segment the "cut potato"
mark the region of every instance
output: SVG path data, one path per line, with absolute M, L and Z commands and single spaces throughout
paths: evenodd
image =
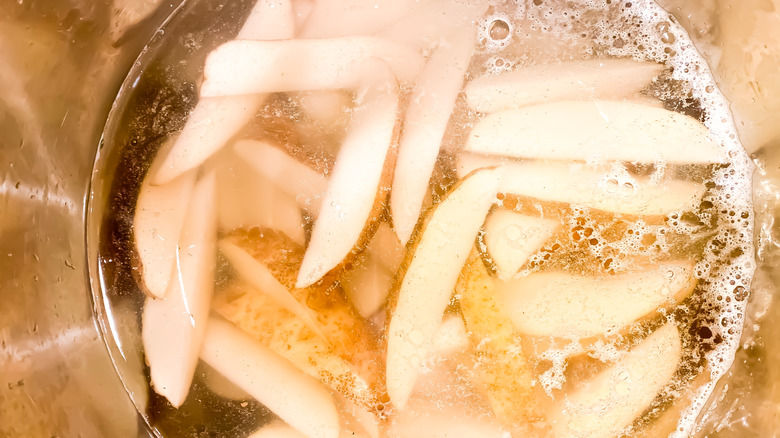
M 213 393 L 223 398 L 230 400 L 242 401 L 252 398 L 248 393 L 234 384 L 207 364 L 201 363 L 198 367 L 203 370 L 202 372 L 202 380 L 205 386 Z
M 470 152 L 524 158 L 575 160 L 621 161 L 651 163 L 662 162 L 673 164 L 705 164 L 725 162 L 725 154 L 711 138 L 706 127 L 691 117 L 672 111 L 625 101 L 560 101 L 493 113 L 478 122 L 470 134 L 465 150 Z
M 387 363 L 386 374 L 388 393 L 393 404 L 399 409 L 403 409 L 414 387 L 421 365 L 430 351 L 433 336 L 450 301 L 460 271 L 465 262 L 488 212 L 494 201 L 501 175 L 501 169 L 486 169 L 474 173 L 460 182 L 433 211 L 421 230 L 420 239 L 411 252 L 410 261 L 397 294 L 397 302 L 387 329 Z
M 579 388 L 565 395 L 563 399 L 554 405 L 550 412 L 549 419 L 554 437 L 577 438 L 611 438 L 617 436 L 639 416 L 653 401 L 662 388 L 670 381 L 678 367 L 682 352 L 681 341 L 678 330 L 674 324 L 668 323 L 653 333 L 623 356 L 618 362 L 602 372 Z
M 218 221 L 221 230 L 227 232 L 240 228 L 250 229 L 256 227 L 271 228 L 282 232 L 297 243 L 303 245 L 305 241 L 304 218 L 298 202 L 278 187 L 239 156 L 232 152 L 225 155 L 217 166 L 218 196 Z
M 145 356 L 150 368 L 151 383 L 157 393 L 167 398 L 174 407 L 179 407 L 186 400 L 194 374 L 209 312 L 214 282 L 214 261 L 216 249 L 216 211 L 214 207 L 216 194 L 216 179 L 213 171 L 197 182 L 193 190 L 176 252 L 177 258 L 176 272 L 164 299 L 148 298 L 145 302 L 142 320 L 142 334 Z
M 172 149 L 166 154 L 162 155 L 163 162 L 153 177 L 153 184 L 158 185 L 171 181 L 183 173 L 199 166 L 223 147 L 233 138 L 235 134 L 249 122 L 265 100 L 266 95 L 245 95 L 237 96 L 201 97 L 194 109 L 190 113 L 184 127 L 178 136 Z
M 424 64 L 424 59 L 416 51 L 390 41 L 372 37 L 343 37 L 345 38 L 274 41 L 232 41 L 224 44 L 211 53 L 206 62 L 204 73 L 205 77 L 201 90 L 201 96 L 224 96 L 293 91 L 332 90 L 358 87 L 364 81 L 369 80 L 372 72 L 364 66 L 373 58 L 385 60 L 399 81 L 406 82 L 414 80 Z
M 376 33 L 377 36 L 410 46 L 425 51 L 439 43 L 441 38 L 454 32 L 465 28 L 472 29 L 477 19 L 485 13 L 489 6 L 489 2 L 479 1 L 449 0 L 429 0 L 416 8 L 410 10 L 406 16 Z
M 497 284 L 496 299 L 511 318 L 516 330 L 525 335 L 574 339 L 582 339 L 618 333 L 624 328 L 667 305 L 675 304 L 692 293 L 696 283 L 692 264 L 688 262 L 671 262 L 644 269 L 606 277 L 579 276 L 558 272 L 533 273 L 525 277 Z
M 234 147 L 236 154 L 246 161 L 256 171 L 265 178 L 273 183 L 279 190 L 283 190 L 290 197 L 296 200 L 300 206 L 315 215 L 319 214 L 322 199 L 327 187 L 327 178 L 279 149 L 265 142 L 253 140 L 243 140 L 236 143 Z
M 378 258 L 363 253 L 352 264 L 354 268 L 343 273 L 340 281 L 348 297 L 362 317 L 369 318 L 382 308 L 385 303 L 393 281 L 394 273 L 384 266 Z
M 526 436 L 530 424 L 541 423 L 542 415 L 538 400 L 533 392 L 533 383 L 534 375 L 529 363 L 527 356 L 515 334 L 512 322 L 495 299 L 495 282 L 489 275 L 478 253 L 475 249 L 460 274 L 456 288 L 456 293 L 471 341 L 477 362 L 476 370 L 478 379 L 485 389 L 491 406 L 497 418 L 517 436 Z
M 198 166 L 224 146 L 254 115 L 266 99 L 264 94 L 211 98 L 201 97 L 188 119 L 177 140 L 174 148 L 165 157 L 165 161 L 155 178 L 155 184 L 161 184 L 172 180 L 184 172 Z M 294 25 L 290 0 L 258 0 L 238 34 L 237 39 L 262 40 L 279 40 L 291 38 L 294 33 Z
M 500 193 L 529 197 L 544 201 L 568 203 L 615 213 L 645 216 L 656 216 L 678 211 L 692 211 L 698 206 L 705 191 L 703 184 L 679 180 L 662 181 L 656 184 L 650 178 L 637 176 L 612 174 L 609 170 L 600 171 L 596 168 L 578 163 L 569 163 L 534 161 L 521 162 L 488 158 L 467 154 L 460 157 L 458 164 L 458 175 L 466 175 L 477 169 L 502 165 L 505 169 L 500 188 Z
M 383 175 L 392 164 L 387 158 L 393 142 L 398 105 L 398 85 L 391 71 L 383 61 L 373 60 L 368 66 L 364 77 L 367 81 L 358 93 L 362 98 L 362 103 L 355 109 L 351 128 L 340 150 L 330 177 L 320 213 L 315 222 L 309 244 L 298 276 L 297 287 L 305 287 L 314 283 L 331 270 L 340 264 L 359 242 L 367 225 L 378 217 L 377 196 L 380 192 Z
M 475 43 L 473 32 L 461 29 L 443 40 L 430 57 L 417 82 L 417 86 L 410 97 L 399 146 L 391 194 L 391 208 L 394 228 L 400 240 L 404 245 L 410 239 L 418 220 L 448 122 L 454 110 L 455 101 L 462 87 L 464 76 L 473 52 Z
M 251 434 L 246 438 L 306 438 L 306 436 L 297 430 L 281 421 L 274 421 L 263 426 Z
M 316 314 L 308 307 L 297 300 L 286 287 L 279 282 L 267 266 L 257 260 L 250 254 L 229 240 L 222 240 L 219 244 L 220 251 L 228 260 L 236 271 L 239 277 L 273 299 L 276 303 L 302 320 L 312 331 L 325 340 L 327 339 L 316 320 Z
M 434 334 L 431 349 L 431 354 L 435 356 L 446 357 L 461 352 L 466 351 L 469 345 L 469 337 L 463 319 L 457 315 L 449 315 L 444 317 L 442 322 Z
M 561 223 L 555 220 L 528 216 L 504 209 L 496 209 L 488 218 L 485 227 L 484 242 L 490 259 L 497 269 L 499 278 L 506 280 L 512 278 L 527 261 L 535 253 L 551 238 L 560 227 Z
M 630 59 L 593 59 L 520 67 L 513 71 L 496 74 L 486 74 L 470 82 L 465 89 L 469 106 L 476 111 L 488 113 L 530 105 L 560 100 L 597 99 L 616 99 L 631 98 L 648 86 L 664 69 L 664 65 L 653 62 L 637 62 Z
M 314 5 L 300 33 L 300 38 L 328 38 L 355 35 L 369 35 L 382 28 L 395 22 L 418 4 L 419 0 L 373 0 L 369 2 L 362 0 L 316 0 Z
M 437 438 L 504 438 L 510 435 L 489 417 L 478 417 L 467 409 L 461 408 L 457 410 L 449 409 L 443 411 L 434 404 L 403 413 L 392 420 L 388 427 L 387 438 L 403 438 L 414 437 Z
M 380 310 L 385 303 L 392 285 L 393 279 L 400 266 L 404 251 L 390 227 L 385 223 L 381 223 L 365 250 L 357 258 L 352 264 L 352 268 L 342 273 L 340 277 L 340 281 L 352 303 L 364 318 L 368 318 Z
M 152 185 L 154 165 L 143 181 L 136 206 L 133 224 L 133 233 L 140 266 L 140 275 L 144 292 L 156 298 L 164 298 L 174 271 L 178 244 L 196 176 L 193 170 L 163 185 Z
M 295 33 L 295 27 L 293 15 L 292 0 L 257 0 L 249 15 L 243 25 L 236 38 L 239 40 L 275 40 L 288 39 L 293 37 Z
M 367 327 L 351 306 L 333 277 L 328 277 L 312 288 L 294 289 L 295 276 L 303 256 L 303 249 L 279 233 L 271 230 L 255 229 L 247 232 L 239 231 L 227 238 L 230 243 L 251 255 L 255 261 L 268 269 L 276 280 L 291 293 L 296 301 L 311 309 L 324 336 L 319 336 L 304 319 L 289 311 L 269 295 L 266 283 L 259 289 L 246 283 L 249 277 L 228 284 L 217 292 L 213 304 L 215 311 L 242 329 L 259 342 L 285 357 L 306 373 L 322 381 L 360 406 L 374 410 L 380 403 L 379 399 L 381 392 L 379 370 L 380 360 L 373 346 Z M 257 273 L 247 272 L 246 275 L 257 276 Z
M 300 92 L 296 97 L 301 108 L 309 117 L 314 122 L 321 125 L 330 125 L 339 123 L 342 116 L 350 107 L 350 96 L 341 90 L 330 90 L 326 91 L 316 91 Z
M 315 379 L 309 376 L 278 354 L 254 340 L 241 330 L 230 323 L 216 317 L 211 317 L 208 322 L 201 352 L 201 357 L 205 362 L 267 407 L 288 424 L 310 438 L 337 438 L 339 434 L 339 419 L 335 403 L 327 388 Z

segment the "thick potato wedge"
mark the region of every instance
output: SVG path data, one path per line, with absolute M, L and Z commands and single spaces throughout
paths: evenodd
M 476 249 L 472 253 L 462 271 L 456 287 L 456 295 L 474 348 L 477 361 L 477 377 L 486 389 L 488 397 L 494 412 L 503 425 L 518 433 L 523 433 L 531 424 L 539 424 L 543 419 L 541 410 L 533 389 L 534 376 L 527 357 L 523 352 L 511 320 L 500 308 L 500 304 L 494 299 L 495 291 L 495 282 L 489 275 Z
M 308 374 L 324 382 L 359 405 L 372 409 L 378 407 L 383 391 L 379 376 L 380 360 L 364 323 L 347 300 L 342 289 L 329 277 L 309 288 L 301 289 L 294 288 L 295 278 L 304 250 L 280 233 L 269 230 L 254 229 L 248 232 L 240 230 L 228 237 L 227 241 L 251 254 L 260 263 L 265 266 L 280 284 L 288 289 L 294 298 L 314 314 L 315 321 L 324 337 L 320 336 L 307 319 L 292 312 L 297 306 L 283 305 L 276 295 L 250 286 L 240 279 L 217 291 L 213 305 L 216 312 L 235 324 L 259 342 L 285 357 Z
M 626 101 L 558 101 L 492 113 L 477 123 L 470 135 L 465 148 L 468 152 L 512 157 L 559 160 L 606 161 L 620 161 L 650 163 L 662 162 L 670 164 L 700 164 L 723 163 L 727 158 L 717 143 L 712 140 L 706 127 L 696 119 L 673 111 Z
M 414 388 L 422 363 L 430 351 L 433 334 L 441 322 L 445 309 L 450 302 L 460 270 L 465 262 L 488 212 L 494 201 L 497 187 L 501 176 L 500 170 L 486 169 L 474 173 L 462 181 L 435 208 L 422 228 L 420 236 L 408 258 L 408 266 L 403 275 L 387 329 L 387 361 L 386 376 L 389 396 L 396 408 L 403 409 Z
M 632 98 L 640 91 L 650 85 L 654 78 L 660 74 L 665 66 L 652 62 L 639 62 L 628 59 L 593 59 L 520 67 L 512 71 L 498 74 L 486 74 L 469 82 L 465 90 L 469 106 L 476 111 L 488 113 L 530 105 L 561 100 L 594 99 L 615 99 Z

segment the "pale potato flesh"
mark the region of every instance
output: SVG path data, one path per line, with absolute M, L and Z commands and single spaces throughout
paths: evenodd
M 678 330 L 673 323 L 667 323 L 629 351 L 616 363 L 596 376 L 581 387 L 565 395 L 562 400 L 551 409 L 550 420 L 554 436 L 564 438 L 607 438 L 616 436 L 650 405 L 657 394 L 671 379 L 677 369 L 682 353 L 681 339 Z
M 440 322 L 446 307 L 449 302 L 461 268 L 465 262 L 480 228 L 494 199 L 501 176 L 500 170 L 486 169 L 474 173 L 465 179 L 436 207 L 422 230 L 420 240 L 413 251 L 398 292 L 398 298 L 387 331 L 387 382 L 389 398 L 397 408 L 403 409 L 414 387 L 420 367 L 431 347 L 431 335 Z
M 298 39 L 279 41 L 247 41 L 235 40 L 224 44 L 209 55 L 205 68 L 205 79 L 200 91 L 202 97 L 232 96 L 289 91 L 327 90 L 357 88 L 364 79 L 366 59 L 377 58 L 387 62 L 394 74 L 402 82 L 412 80 L 423 67 L 424 59 L 416 51 L 390 41 L 371 37 L 344 37 L 342 38 L 303 40 Z M 306 59 L 318 68 L 306 68 L 301 65 L 301 59 Z
M 400 142 L 390 201 L 394 228 L 401 242 L 405 244 L 409 241 L 422 209 L 423 200 L 426 194 L 448 121 L 453 112 L 456 98 L 461 88 L 475 45 L 474 36 L 462 30 L 445 39 L 430 57 L 417 82 L 417 87 L 411 96 Z
M 507 280 L 512 278 L 534 253 L 538 251 L 555 233 L 562 225 L 556 220 L 529 216 L 504 209 L 496 209 L 488 218 L 485 225 L 484 240 L 486 249 L 491 262 L 495 264 L 500 279 Z
M 583 99 L 615 99 L 632 98 L 640 91 L 649 86 L 653 79 L 659 75 L 663 69 L 663 65 L 652 62 L 638 62 L 628 59 L 594 59 L 536 65 L 498 74 L 486 74 L 468 83 L 464 90 L 470 107 L 480 112 L 488 113 L 551 101 Z
M 500 283 L 496 286 L 496 299 L 512 321 L 516 330 L 524 335 L 573 339 L 582 339 L 619 333 L 622 329 L 662 307 L 673 305 L 685 298 L 692 292 L 696 283 L 693 266 L 689 261 L 648 266 L 644 269 L 600 278 L 573 275 L 559 272 L 534 273 L 524 277 Z
M 648 177 L 630 175 L 624 172 L 618 173 L 602 168 L 595 168 L 579 163 L 571 163 L 556 161 L 525 161 L 503 160 L 468 154 L 461 157 L 458 166 L 458 174 L 466 175 L 476 169 L 498 166 L 506 168 L 498 191 L 505 194 L 529 197 L 542 201 L 562 202 L 617 213 L 642 216 L 657 216 L 679 211 L 689 211 L 694 209 L 700 202 L 705 190 L 704 184 L 682 180 L 664 180 L 657 182 Z
M 495 112 L 480 120 L 471 132 L 465 149 L 469 152 L 521 158 L 643 162 L 647 163 L 662 162 L 672 164 L 698 164 L 721 163 L 726 159 L 718 144 L 712 140 L 706 127 L 691 117 L 668 110 L 626 101 L 560 101 Z
M 149 366 L 152 384 L 157 392 L 165 397 L 175 407 L 181 406 L 188 394 L 197 363 L 211 304 L 215 268 L 213 262 L 216 249 L 216 213 L 213 208 L 216 190 L 216 175 L 212 172 L 197 182 L 193 190 L 182 232 L 176 251 L 177 262 L 173 279 L 170 283 L 164 299 L 147 298 L 144 308 L 142 326 L 142 339 L 147 362 Z
M 315 379 L 305 374 L 294 365 L 269 349 L 254 340 L 232 324 L 217 317 L 210 317 L 206 328 L 201 358 L 228 379 L 268 407 L 288 424 L 309 438 L 337 438 L 339 434 L 339 419 L 335 403 L 326 387 Z M 305 411 L 308 415 L 301 415 L 301 410 Z

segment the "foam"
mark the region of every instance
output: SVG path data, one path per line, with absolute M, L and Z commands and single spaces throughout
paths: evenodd
M 509 11 L 496 1 L 493 13 L 487 16 L 479 28 L 482 54 L 481 70 L 496 73 L 525 65 L 578 58 L 609 56 L 661 62 L 669 68 L 662 87 L 654 91 L 656 97 L 684 112 L 695 115 L 701 110 L 702 120 L 730 158 L 729 165 L 716 169 L 707 182 L 710 189 L 704 199 L 713 206 L 693 214 L 699 223 L 693 222 L 681 212 L 670 214 L 664 225 L 652 225 L 640 221 L 632 226 L 633 233 L 617 242 L 605 243 L 600 235 L 591 252 L 601 254 L 608 248 L 629 254 L 645 254 L 642 237 L 652 235 L 654 251 L 667 252 L 670 248 L 670 235 L 679 234 L 697 235 L 702 229 L 701 223 L 716 222 L 716 233 L 704 249 L 704 257 L 696 266 L 697 277 L 708 280 L 702 283 L 701 296 L 715 323 L 708 326 L 713 336 L 723 339 L 705 354 L 713 380 L 699 392 L 685 413 L 674 436 L 687 436 L 693 430 L 695 422 L 715 383 L 730 367 L 740 339 L 747 295 L 754 270 L 752 183 L 753 164 L 738 140 L 728 103 L 717 87 L 708 66 L 684 31 L 670 14 L 650 0 L 633 0 L 626 2 L 615 0 L 525 0 L 518 1 L 515 10 Z M 498 19 L 513 23 L 511 40 L 492 41 L 489 34 L 490 23 Z M 540 379 L 544 389 L 560 388 L 562 373 L 556 366 Z M 669 170 L 665 163 L 658 163 L 650 178 L 660 182 Z M 613 179 L 620 190 L 621 169 L 613 169 Z M 550 359 L 559 358 L 560 352 L 549 351 Z M 574 212 L 587 218 L 589 212 Z M 532 261 L 542 263 L 541 256 Z

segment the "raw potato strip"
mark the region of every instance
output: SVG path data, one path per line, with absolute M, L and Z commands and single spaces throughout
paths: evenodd
M 254 6 L 241 29 L 236 37 L 237 40 L 271 40 L 288 39 L 294 37 L 295 29 L 292 0 L 257 0 Z
M 620 214 L 656 216 L 676 211 L 691 211 L 699 204 L 705 189 L 704 184 L 678 180 L 663 181 L 657 184 L 645 177 L 611 177 L 609 172 L 596 170 L 583 164 L 539 161 L 520 162 L 480 157 L 466 154 L 460 157 L 458 164 L 458 175 L 466 175 L 478 168 L 504 166 L 505 172 L 499 189 L 500 193 L 530 197 L 545 201 L 569 203 Z
M 495 282 L 489 275 L 478 253 L 475 249 L 462 271 L 456 287 L 456 294 L 468 330 L 478 363 L 476 371 L 479 379 L 486 388 L 488 397 L 494 412 L 500 421 L 520 436 L 525 436 L 525 428 L 531 423 L 541 422 L 541 411 L 532 387 L 534 378 L 533 372 L 515 334 L 512 322 L 500 308 L 495 299 Z
M 435 208 L 421 231 L 420 241 L 415 246 L 398 292 L 397 299 L 387 331 L 387 362 L 386 375 L 388 393 L 392 402 L 399 410 L 403 410 L 415 385 L 421 365 L 429 353 L 432 345 L 432 338 L 441 322 L 445 310 L 450 301 L 460 270 L 465 262 L 488 212 L 494 201 L 502 171 L 495 169 L 487 169 L 476 172 L 465 179 Z
M 534 273 L 525 277 L 497 284 L 496 299 L 512 320 L 516 330 L 525 335 L 574 339 L 582 339 L 613 334 L 667 305 L 673 305 L 690 295 L 696 284 L 692 264 L 688 262 L 671 262 L 622 274 L 600 278 L 574 275 L 561 272 Z
M 313 228 L 311 238 L 298 277 L 296 287 L 305 287 L 314 283 L 339 264 L 355 247 L 368 223 L 372 212 L 393 138 L 398 106 L 398 85 L 391 71 L 383 61 L 375 59 L 368 63 L 361 74 L 365 82 L 357 94 L 362 97 L 362 103 L 355 109 L 351 128 L 338 154 L 322 204 L 322 208 Z
M 468 152 L 523 158 L 566 160 L 585 160 L 641 162 L 648 163 L 663 162 L 671 164 L 699 164 L 724 163 L 725 157 L 718 144 L 712 141 L 705 126 L 691 117 L 665 109 L 624 101 L 560 101 L 493 113 L 478 122 L 472 131 L 465 147 Z
M 480 1 L 458 0 L 431 0 L 412 11 L 400 20 L 376 33 L 377 36 L 423 50 L 429 49 L 439 42 L 442 36 L 451 34 L 465 28 L 473 29 L 475 23 L 487 10 L 490 2 Z
M 404 16 L 409 10 L 417 5 L 419 0 L 316 0 L 299 35 L 302 38 L 327 38 L 357 35 L 370 35 L 377 29 L 387 26 Z
M 133 227 L 135 246 L 140 262 L 140 272 L 143 289 L 147 294 L 157 298 L 163 298 L 168 288 L 176 261 L 176 250 L 183 225 L 195 180 L 195 171 L 189 172 L 163 185 L 151 185 L 152 171 L 150 170 L 142 184 L 136 206 Z
M 228 240 L 222 240 L 219 244 L 219 249 L 228 260 L 241 278 L 269 296 L 282 307 L 298 317 L 313 331 L 323 339 L 328 340 L 316 321 L 316 316 L 312 310 L 298 301 L 291 295 L 290 291 L 275 278 L 267 266 L 261 263 L 240 247 Z
M 319 213 L 322 199 L 327 187 L 327 180 L 324 176 L 277 148 L 265 142 L 253 140 L 243 140 L 236 143 L 234 147 L 236 154 L 249 164 L 256 171 L 275 185 L 279 190 L 283 190 L 287 195 L 296 200 L 301 207 L 308 210 L 316 217 Z
M 678 367 L 682 351 L 680 336 L 674 323 L 668 323 L 653 333 L 623 356 L 616 364 L 603 371 L 576 391 L 568 394 L 551 408 L 549 420 L 552 427 L 553 436 L 563 438 L 611 438 L 617 436 L 639 416 L 652 402 L 660 390 L 670 381 Z
M 246 438 L 307 438 L 302 433 L 281 421 L 275 421 L 265 425 L 251 434 Z
M 560 222 L 553 220 L 529 216 L 503 209 L 497 209 L 488 217 L 485 227 L 484 241 L 489 256 L 492 262 L 496 267 L 500 278 L 504 280 L 512 278 L 534 253 L 538 251 L 553 235 L 560 227 Z
M 170 181 L 183 173 L 200 165 L 225 145 L 253 116 L 265 100 L 266 96 L 262 94 L 221 97 L 204 97 L 201 93 L 201 98 L 190 114 L 172 150 L 164 156 L 164 161 L 154 178 L 155 184 L 162 184 Z M 258 0 L 237 37 L 242 38 L 277 40 L 291 38 L 294 32 L 292 20 L 290 0 Z
M 224 44 L 211 53 L 206 61 L 204 82 L 201 89 L 201 96 L 220 96 L 295 91 L 332 90 L 358 87 L 365 78 L 365 65 L 372 57 L 386 61 L 400 82 L 408 82 L 415 79 L 424 64 L 424 58 L 414 50 L 387 40 L 371 37 L 344 37 L 329 39 L 294 40 L 266 42 L 258 41 L 232 41 Z
M 387 223 L 381 223 L 363 253 L 358 257 L 358 261 L 352 263 L 353 268 L 341 274 L 340 281 L 351 301 L 362 317 L 367 318 L 376 313 L 385 303 L 391 287 L 395 274 L 398 270 L 403 256 L 404 249 Z
M 150 371 L 152 386 L 157 393 L 167 398 L 174 407 L 180 407 L 188 394 L 197 363 L 210 306 L 214 280 L 214 262 L 216 241 L 215 174 L 210 173 L 195 184 L 177 249 L 177 271 L 164 299 L 147 298 L 144 307 L 142 325 L 143 346 Z
M 274 352 L 255 341 L 235 326 L 217 317 L 211 317 L 208 322 L 200 358 L 232 382 L 243 389 L 290 425 L 310 438 L 337 438 L 339 434 L 339 419 L 335 403 L 326 387 L 315 379 L 305 374 L 291 363 Z
M 473 80 L 466 86 L 465 91 L 469 106 L 476 111 L 488 113 L 530 105 L 559 100 L 598 99 L 617 99 L 630 98 L 649 85 L 664 69 L 664 65 L 651 62 L 637 62 L 630 59 L 593 59 L 520 67 L 513 71 L 496 74 L 486 74 Z
M 509 436 L 503 429 L 488 417 L 478 417 L 468 410 L 461 408 L 460 412 L 447 409 L 445 413 L 435 404 L 404 412 L 390 421 L 386 438 L 405 438 L 414 437 L 437 438 L 505 438 Z
M 303 245 L 305 241 L 304 221 L 302 211 L 296 200 L 282 191 L 238 156 L 232 152 L 221 159 L 217 169 L 218 198 L 217 203 L 219 227 L 226 232 L 239 228 L 265 227 L 281 231 L 297 243 Z
M 458 31 L 443 40 L 432 54 L 422 73 L 410 98 L 399 147 L 391 194 L 391 207 L 394 229 L 402 244 L 408 243 L 420 215 L 423 202 L 449 119 L 453 112 L 456 99 L 462 87 L 465 74 L 474 49 L 474 31 L 467 28 Z
M 380 404 L 378 395 L 382 393 L 379 370 L 381 360 L 378 356 L 364 322 L 350 305 L 334 277 L 330 276 L 314 286 L 304 289 L 294 289 L 295 277 L 304 254 L 303 248 L 292 242 L 280 233 L 265 229 L 254 229 L 249 231 L 236 231 L 226 239 L 247 252 L 260 264 L 268 268 L 272 274 L 293 296 L 296 301 L 304 304 L 312 310 L 325 337 L 318 336 L 303 320 L 283 307 L 266 292 L 241 281 L 233 282 L 217 292 L 212 305 L 215 311 L 238 326 L 256 340 L 285 357 L 306 373 L 324 382 L 359 405 L 373 410 Z

